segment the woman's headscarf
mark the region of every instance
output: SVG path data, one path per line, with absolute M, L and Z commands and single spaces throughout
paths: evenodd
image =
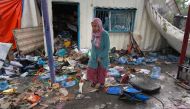
M 93 24 L 94 22 L 97 26 L 98 24 L 99 30 L 98 32 L 92 32 L 92 40 L 96 47 L 99 48 L 100 48 L 100 45 L 102 33 L 104 30 L 101 19 L 97 18 L 94 18 L 92 22 Z

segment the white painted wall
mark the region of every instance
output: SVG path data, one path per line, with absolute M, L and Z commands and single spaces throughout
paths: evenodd
M 90 23 L 93 17 L 94 7 L 103 7 L 126 8 L 137 8 L 135 23 L 134 28 L 134 32 L 135 36 L 141 36 L 141 40 L 138 40 L 138 42 L 140 46 L 143 50 L 156 50 L 160 48 L 162 40 L 159 33 L 155 28 L 149 19 L 149 18 L 145 9 L 144 2 L 144 0 L 103 0 L 105 1 L 99 0 L 52 0 L 55 1 L 73 2 L 77 2 L 80 3 L 80 40 L 81 42 L 80 47 L 83 48 L 89 48 L 90 46 L 91 32 L 91 28 Z M 115 47 L 118 49 L 123 49 L 127 48 L 128 41 L 128 37 L 129 38 L 127 33 L 110 33 L 110 37 L 111 47 Z
M 141 48 L 141 49 L 150 51 L 151 50 L 156 50 L 160 48 L 163 44 L 163 40 L 160 35 L 159 33 L 151 22 L 148 15 L 147 14 L 144 4 L 144 0 L 48 0 L 49 2 L 49 15 L 52 19 L 52 9 L 51 10 L 52 5 L 52 1 L 54 2 L 58 1 L 67 2 L 76 2 L 80 4 L 80 48 L 90 48 L 91 44 L 90 45 L 91 35 L 91 27 L 90 23 L 93 17 L 94 11 L 94 7 L 105 7 L 124 8 L 137 8 L 136 16 L 135 21 L 134 30 L 134 34 L 136 39 L 142 39 L 137 41 L 139 44 Z M 111 47 L 115 47 L 118 49 L 123 49 L 127 48 L 128 41 L 128 37 L 129 38 L 127 33 L 110 33 L 110 37 Z M 53 27 L 52 25 L 52 21 L 51 19 L 50 25 L 51 23 L 51 27 Z M 141 36 L 141 38 L 140 38 L 136 36 Z

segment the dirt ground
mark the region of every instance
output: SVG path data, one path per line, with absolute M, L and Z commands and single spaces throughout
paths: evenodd
M 144 103 L 140 102 L 136 103 L 124 101 L 119 100 L 119 97 L 114 95 L 109 95 L 102 91 L 89 93 L 85 93 L 83 94 L 84 96 L 80 99 L 75 99 L 77 94 L 78 88 L 78 86 L 73 87 L 68 89 L 68 91 L 71 95 L 70 96 L 71 99 L 66 101 L 63 100 L 62 102 L 58 101 L 61 97 L 56 91 L 51 92 L 47 93 L 48 97 L 44 98 L 42 104 L 45 104 L 49 106 L 45 108 L 52 109 L 164 109 L 190 109 L 190 92 L 186 90 L 175 84 L 174 79 L 167 74 L 165 73 L 167 72 L 174 76 L 176 76 L 177 72 L 177 65 L 175 64 L 161 64 L 157 66 L 159 66 L 162 68 L 162 72 L 159 80 L 158 81 L 161 85 L 161 89 L 159 93 L 149 96 L 152 98 L 151 99 Z M 36 86 L 37 84 L 32 82 L 32 80 L 29 76 L 29 78 L 20 78 L 14 81 L 20 83 L 16 92 L 23 93 L 29 90 L 28 89 L 32 90 L 32 87 L 36 87 L 39 89 L 43 87 L 42 85 Z M 151 69 L 152 65 L 142 65 L 140 66 L 132 66 L 130 67 L 137 68 L 142 68 Z M 7 99 L 1 100 L 1 107 L 8 105 Z M 89 89 L 89 85 L 88 82 L 85 82 L 84 88 L 83 86 L 84 91 Z M 14 108 L 22 109 L 26 109 L 27 106 L 23 103 L 23 106 L 15 107 Z M 40 105 L 38 105 L 33 108 L 36 109 L 42 109 L 46 107 L 44 107 Z M 20 96 L 14 95 L 14 98 L 12 95 L 12 99 L 17 99 L 22 97 L 20 93 Z
M 163 109 L 162 103 L 155 98 L 157 98 L 162 101 L 164 105 L 164 109 L 190 109 L 190 95 L 188 91 L 180 87 L 174 83 L 174 79 L 166 74 L 165 72 L 169 72 L 172 75 L 176 75 L 177 71 L 177 66 L 176 64 L 173 64 L 169 65 L 160 65 L 162 69 L 162 71 L 160 79 L 161 88 L 160 93 L 151 96 L 155 96 L 153 97 L 145 103 L 137 103 L 125 102 L 118 99 L 118 96 L 109 95 L 104 93 L 98 92 L 85 95 L 90 97 L 89 99 L 75 100 L 71 102 L 65 104 L 65 109 Z M 145 68 L 149 69 L 152 67 L 150 66 L 134 66 L 132 67 Z

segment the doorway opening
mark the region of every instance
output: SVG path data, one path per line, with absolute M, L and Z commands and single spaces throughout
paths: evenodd
M 79 3 L 75 3 L 59 2 L 52 2 L 53 19 L 53 23 L 54 37 L 57 38 L 61 38 L 67 41 L 67 43 L 69 39 L 70 43 L 70 46 L 74 45 L 78 46 L 79 49 L 80 47 L 79 48 L 80 42 L 80 37 L 79 20 Z M 69 43 L 68 42 L 66 46 L 68 46 Z

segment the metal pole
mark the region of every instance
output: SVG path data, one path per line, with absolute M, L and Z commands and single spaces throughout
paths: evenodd
M 189 5 L 188 15 L 186 23 L 186 27 L 184 35 L 182 49 L 181 48 L 181 53 L 180 57 L 178 70 L 177 79 L 180 79 L 180 73 L 182 69 L 182 64 L 184 64 L 184 62 L 186 54 L 187 47 L 189 38 L 190 26 L 190 7 Z
M 179 64 L 182 65 L 183 64 L 185 59 L 186 53 L 188 42 L 190 30 L 190 7 L 189 5 L 188 18 L 187 16 L 186 27 L 184 36 L 183 41 L 183 43 L 181 51 L 180 59 Z
M 44 27 L 45 31 L 46 43 L 48 44 L 46 44 L 48 56 L 48 64 L 50 69 L 51 81 L 52 85 L 55 81 L 55 73 L 54 62 L 52 49 L 51 45 L 52 45 L 51 37 L 50 26 L 49 22 L 48 9 L 48 3 L 47 5 L 48 0 L 41 0 L 42 13 L 43 17 Z

